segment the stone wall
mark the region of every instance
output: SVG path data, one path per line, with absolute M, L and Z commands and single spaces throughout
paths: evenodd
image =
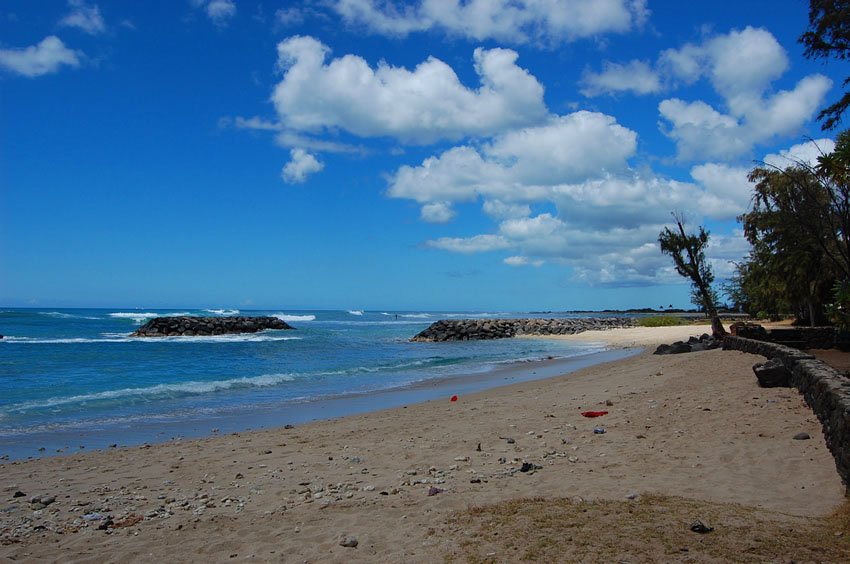
M 789 373 L 789 382 L 791 386 L 797 388 L 822 424 L 826 443 L 835 460 L 838 472 L 850 495 L 850 379 L 831 367 L 802 351 L 778 344 L 735 336 L 729 336 L 724 339 L 723 350 L 737 350 L 780 360 Z
M 551 319 L 485 319 L 463 320 L 441 320 L 434 323 L 411 339 L 416 342 L 435 342 L 465 340 L 479 340 L 509 338 L 521 335 L 568 335 L 590 330 L 600 330 L 616 328 L 631 327 L 635 325 L 634 318 L 581 318 L 567 319 L 563 318 Z
M 294 329 L 283 321 L 275 317 L 251 317 L 239 316 L 215 317 L 175 316 L 177 317 L 158 317 L 150 320 L 133 333 L 134 337 L 192 336 L 204 336 L 243 333 L 253 333 L 267 329 Z
M 833 327 L 782 327 L 766 329 L 757 323 L 736 324 L 735 335 L 745 338 L 768 341 L 801 349 L 830 349 L 837 348 L 843 350 L 850 350 L 850 335 Z

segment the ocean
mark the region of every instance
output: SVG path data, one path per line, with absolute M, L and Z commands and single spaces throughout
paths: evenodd
M 58 309 L 2 308 L 0 316 L 0 422 L 0 458 L 15 459 L 120 445 L 131 445 L 290 424 L 411 403 L 457 391 L 466 393 L 493 386 L 561 373 L 570 367 L 608 360 L 622 351 L 599 355 L 605 346 L 541 339 L 516 339 L 438 343 L 412 343 L 408 340 L 432 322 L 443 318 L 524 317 L 582 317 L 566 314 L 357 311 L 204 310 Z M 128 335 L 151 317 L 171 315 L 274 315 L 288 322 L 296 330 L 207 337 L 132 338 Z

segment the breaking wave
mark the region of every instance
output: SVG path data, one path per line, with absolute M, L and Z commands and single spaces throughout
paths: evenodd
M 317 320 L 315 315 L 291 315 L 280 313 L 276 314 L 272 316 L 286 322 L 311 321 Z
M 38 401 L 33 401 L 7 406 L 0 412 L 0 416 L 12 413 L 17 413 L 34 410 L 55 408 L 60 406 L 81 403 L 125 399 L 146 400 L 179 397 L 190 395 L 197 395 L 222 391 L 237 389 L 259 388 L 276 386 L 286 382 L 295 381 L 295 376 L 288 374 L 271 374 L 253 377 L 246 377 L 215 381 L 192 381 L 175 384 L 160 384 L 143 388 L 128 388 L 64 397 L 56 397 Z

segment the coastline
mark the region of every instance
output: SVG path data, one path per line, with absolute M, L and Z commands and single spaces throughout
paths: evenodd
M 119 446 L 123 448 L 185 440 L 199 439 L 233 433 L 249 432 L 351 416 L 459 395 L 467 395 L 507 385 L 565 375 L 589 366 L 627 358 L 640 353 L 641 348 L 611 347 L 611 349 L 585 352 L 570 357 L 496 364 L 482 371 L 455 374 L 413 382 L 407 385 L 358 393 L 351 393 L 255 407 L 249 410 L 235 407 L 233 411 L 170 420 L 134 422 L 132 426 L 128 425 L 75 429 L 59 429 L 25 434 L 26 441 L 0 436 L 0 469 L 7 460 L 20 460 L 69 455 Z
M 463 525 L 451 525 L 453 518 L 469 508 L 523 498 L 611 499 L 623 503 L 658 494 L 746 507 L 770 516 L 785 515 L 814 520 L 842 504 L 844 491 L 822 438 L 819 424 L 794 390 L 758 388 L 750 367 L 761 358 L 738 352 L 714 350 L 681 355 L 655 356 L 649 351 L 624 360 L 591 366 L 565 376 L 517 383 L 463 396 L 453 403 L 446 398 L 296 426 L 106 451 L 5 463 L 5 511 L 0 514 L 0 530 L 10 544 L 0 547 L 0 557 L 62 559 L 94 558 L 118 561 L 250 558 L 265 561 L 432 561 L 454 554 L 466 531 Z M 110 515 L 114 522 L 138 521 L 108 534 L 83 515 Z M 33 496 L 55 496 L 56 502 L 34 511 L 28 501 Z M 340 535 L 354 535 L 360 540 L 357 549 L 340 546 Z M 598 419 L 583 418 L 579 412 L 600 409 L 610 413 Z M 617 344 L 617 335 L 581 335 Z M 798 432 L 809 432 L 813 440 L 795 442 L 791 437 Z M 694 325 L 675 328 L 694 335 Z M 532 472 L 520 472 L 523 463 L 531 464 Z M 605 427 L 606 434 L 593 434 L 594 427 Z

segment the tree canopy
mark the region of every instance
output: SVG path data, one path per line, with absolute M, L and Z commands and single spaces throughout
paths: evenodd
M 711 319 L 712 323 L 712 332 L 715 337 L 724 337 L 726 333 L 717 313 L 717 295 L 712 286 L 714 275 L 704 252 L 709 240 L 709 234 L 701 225 L 697 234 L 690 234 L 685 231 L 683 217 L 673 214 L 677 225 L 677 232 L 667 227 L 659 234 L 659 241 L 662 253 L 669 255 L 673 260 L 677 272 L 691 281 L 693 289 L 692 296 L 694 303 L 702 307 Z
M 850 0 L 810 0 L 809 19 L 809 29 L 800 36 L 799 40 L 805 47 L 804 55 L 808 58 L 815 59 L 835 58 L 842 61 L 850 58 Z M 843 114 L 850 104 L 850 93 L 845 92 L 839 100 L 821 111 L 817 119 L 823 121 L 822 126 L 824 130 L 834 129 L 841 120 Z M 842 86 L 846 87 L 850 81 L 850 76 L 842 82 Z

